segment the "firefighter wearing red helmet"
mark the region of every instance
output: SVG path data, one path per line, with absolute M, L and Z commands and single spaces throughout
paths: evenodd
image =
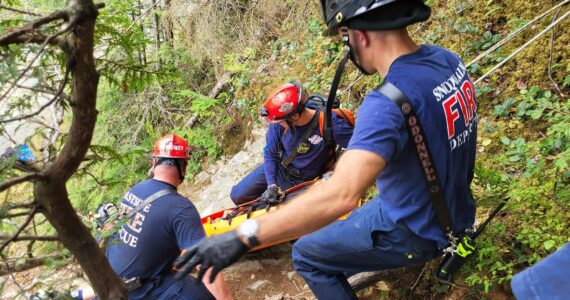
M 318 299 L 358 299 L 347 280 L 347 275 L 424 263 L 439 256 L 444 250 L 455 251 L 459 248 L 455 241 L 463 241 L 458 234 L 468 235 L 475 219 L 475 204 L 470 188 L 474 173 L 477 138 L 477 106 L 473 85 L 462 60 L 451 51 L 432 45 L 418 45 L 408 33 L 407 26 L 428 19 L 432 10 L 420 0 L 320 0 L 322 11 L 329 30 L 341 34 L 345 55 L 340 61 L 331 88 L 331 99 L 338 86 L 344 65 L 349 58 L 364 74 L 378 74 L 384 82 L 365 96 L 359 109 L 354 133 L 346 151 L 336 164 L 334 173 L 330 179 L 309 189 L 279 209 L 242 223 L 236 230 L 201 241 L 175 262 L 183 275 L 198 265 L 218 271 L 236 261 L 253 245 L 268 244 L 306 234 L 293 245 L 292 261 L 296 271 L 301 275 Z M 375 181 L 379 191 L 377 196 L 352 213 L 346 220 L 335 222 L 339 217 L 357 207 L 358 201 Z
M 266 136 L 266 146 L 264 150 L 264 163 L 256 168 L 236 185 L 231 190 L 230 197 L 236 205 L 255 199 L 261 196 L 261 200 L 272 205 L 280 202 L 279 191 L 288 189 L 303 182 L 317 178 L 330 169 L 334 160 L 334 143 L 344 148 L 348 145 L 353 129 L 353 124 L 349 124 L 341 116 L 333 115 L 333 141 L 329 144 L 325 143 L 322 132 L 321 123 L 323 112 L 317 107 L 308 107 L 309 94 L 300 82 L 292 81 L 276 88 L 269 95 L 261 109 L 260 114 L 270 123 Z
M 302 114 L 309 96 L 307 91 L 299 82 L 293 81 L 279 87 L 272 91 L 262 107 L 260 113 L 261 116 L 266 118 L 269 123 L 283 122 L 293 118 L 298 114 Z
M 173 280 L 172 263 L 182 250 L 193 245 L 206 236 L 198 212 L 190 200 L 179 194 L 177 190 L 184 177 L 190 155 L 190 145 L 181 137 L 172 133 L 159 138 L 153 146 L 152 163 L 154 170 L 152 177 L 135 185 L 123 196 L 119 210 L 130 219 L 119 231 L 109 239 L 105 253 L 114 271 L 128 283 L 129 299 L 177 299 L 181 298 L 204 299 L 231 299 L 222 275 L 214 283 L 197 281 L 194 277 L 186 276 L 181 280 Z

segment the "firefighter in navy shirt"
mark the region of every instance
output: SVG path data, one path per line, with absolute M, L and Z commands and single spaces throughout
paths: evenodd
M 431 203 L 426 178 L 423 173 L 426 166 L 421 163 L 414 143 L 408 134 L 404 116 L 398 105 L 384 94 L 372 90 L 365 98 L 360 108 L 353 136 L 346 151 L 335 166 L 335 171 L 330 179 L 308 190 L 280 209 L 243 223 L 235 231 L 201 241 L 174 263 L 181 268 L 177 276 L 181 276 L 199 264 L 206 269 L 212 267 L 217 271 L 238 259 L 249 247 L 274 242 L 309 233 L 295 242 L 292 255 L 294 267 L 319 299 L 357 299 L 346 278 L 350 275 L 361 272 L 387 269 L 423 263 L 440 255 L 449 242 L 438 221 Z M 351 60 L 364 74 L 379 74 L 386 82 L 395 86 L 407 97 L 418 118 L 433 157 L 433 166 L 429 166 L 428 176 L 438 175 L 448 209 L 454 233 L 460 233 L 473 226 L 475 213 L 475 204 L 469 187 L 473 178 L 477 129 L 477 106 L 474 89 L 461 60 L 452 52 L 435 46 L 417 45 L 410 37 L 406 27 L 411 24 L 427 20 L 432 10 L 420 0 L 373 0 L 369 1 L 343 0 L 321 0 L 322 11 L 330 31 L 341 34 Z M 380 193 L 351 214 L 345 221 L 333 222 L 340 216 L 356 208 L 361 196 L 374 181 Z M 215 250 L 225 248 L 223 254 Z
M 279 190 L 286 190 L 296 185 L 316 178 L 331 169 L 334 162 L 334 144 L 326 145 L 322 132 L 322 114 L 320 110 L 306 106 L 309 95 L 300 82 L 292 81 L 276 89 L 271 93 L 261 109 L 260 115 L 270 123 L 266 136 L 266 146 L 264 150 L 264 163 L 255 169 L 231 189 L 230 197 L 235 204 L 241 204 L 261 196 L 264 201 L 275 203 L 278 199 Z M 354 124 L 350 124 L 350 120 L 345 120 L 341 115 L 333 114 L 333 143 L 346 148 L 352 134 Z M 284 163 L 292 155 L 289 163 Z
M 124 214 L 139 206 L 146 198 L 164 189 L 171 192 L 159 198 L 139 210 L 109 241 L 106 255 L 115 272 L 125 280 L 133 279 L 141 282 L 141 286 L 129 291 L 129 299 L 215 299 L 229 299 L 230 295 L 221 276 L 212 284 L 199 282 L 190 276 L 185 276 L 182 281 L 173 280 L 172 264 L 182 250 L 193 245 L 205 236 L 198 211 L 190 201 L 176 192 L 185 175 L 190 148 L 185 140 L 175 134 L 168 134 L 157 141 L 154 146 L 152 160 L 154 171 L 153 178 L 139 183 L 131 188 L 122 199 L 120 210 Z

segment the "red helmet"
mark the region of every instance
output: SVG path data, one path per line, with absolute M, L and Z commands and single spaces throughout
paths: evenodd
M 287 119 L 297 113 L 301 113 L 304 109 L 304 105 L 308 98 L 308 92 L 303 88 L 302 84 L 296 81 L 292 81 L 272 91 L 261 109 L 260 114 L 261 116 L 266 118 L 270 123 L 279 122 Z
M 189 159 L 190 153 L 191 152 L 188 143 L 182 138 L 172 133 L 170 133 L 158 139 L 155 143 L 153 149 L 153 157 L 160 158 L 158 157 L 166 158 L 170 158 Z

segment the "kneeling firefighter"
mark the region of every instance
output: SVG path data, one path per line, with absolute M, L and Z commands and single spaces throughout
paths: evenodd
M 317 102 L 309 99 L 315 95 L 310 96 L 300 82 L 292 81 L 272 91 L 261 109 L 260 115 L 266 119 L 269 124 L 264 151 L 264 162 L 233 187 L 230 194 L 232 201 L 237 205 L 262 197 L 262 201 L 275 204 L 280 201 L 279 193 L 299 184 L 316 178 L 330 170 L 335 161 L 335 151 L 336 145 L 346 147 L 352 135 L 354 124 L 353 114 L 349 110 L 337 108 L 332 118 L 332 138 L 328 139 L 324 138 L 324 112 Z

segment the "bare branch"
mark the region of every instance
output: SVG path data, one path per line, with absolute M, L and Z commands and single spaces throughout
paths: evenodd
M 35 215 L 39 208 L 39 205 L 35 204 L 29 213 L 28 217 L 26 220 L 20 227 L 13 236 L 5 241 L 0 248 L 0 253 L 5 249 L 7 245 L 18 238 L 18 236 L 33 219 Z
M 17 209 L 32 208 L 35 204 L 36 206 L 35 202 L 31 202 L 29 203 L 25 203 L 15 204 L 9 207 L 7 210 Z
M 41 44 L 45 43 L 48 38 L 48 36 L 35 32 L 29 32 L 31 33 L 27 33 L 20 35 L 16 36 L 10 39 L 7 43 L 12 44 L 24 44 L 28 43 Z M 55 45 L 57 46 L 62 44 L 64 40 L 60 37 L 55 37 L 46 42 L 50 44 L 51 45 Z
M 17 40 L 18 36 L 34 32 L 38 28 L 53 21 L 62 19 L 67 21 L 69 18 L 69 11 L 65 10 L 59 10 L 61 11 L 56 11 L 49 15 L 45 17 L 39 18 L 25 25 L 11 31 L 4 35 L 0 37 L 0 46 L 6 46 L 14 42 L 12 40 Z
M 39 257 L 31 258 L 26 259 L 25 261 L 19 264 L 14 263 L 6 263 L 0 266 L 0 277 L 5 275 L 24 271 L 44 265 L 49 260 L 59 259 L 63 259 L 66 257 L 58 253 L 53 255 L 43 256 Z
M 33 236 L 28 235 L 24 236 L 20 236 L 12 240 L 15 241 L 59 241 L 59 237 L 55 236 Z M 8 235 L 0 235 L 0 240 L 6 240 L 12 237 Z
M 2 215 L 0 215 L 1 218 L 5 219 L 9 219 L 23 216 L 27 216 L 28 214 L 28 212 L 20 212 L 22 213 L 17 213 Z
M 555 28 L 551 33 L 550 42 L 549 59 L 548 72 L 548 76 L 554 87 L 557 91 L 562 97 L 566 97 L 555 80 L 553 79 L 552 74 L 552 69 L 553 49 L 555 32 Z M 562 8 L 561 6 L 556 13 L 553 19 L 556 20 Z
M 152 6 L 148 8 L 137 17 L 133 22 L 127 29 L 124 34 L 128 33 L 133 26 L 143 17 L 153 8 L 162 1 L 156 1 Z
M 16 86 L 19 88 L 26 89 L 33 92 L 40 93 L 55 95 L 57 92 L 55 89 L 43 86 L 39 88 L 35 87 L 25 86 L 26 85 L 17 84 Z M 64 92 L 62 92 L 60 96 L 68 101 L 70 100 L 70 98 L 68 94 Z
M 38 173 L 32 173 L 22 176 L 5 181 L 0 184 L 0 192 L 2 192 L 9 188 L 13 186 L 27 181 L 31 181 L 36 180 L 42 178 L 42 176 Z
M 0 9 L 3 9 L 15 12 L 22 14 L 39 17 L 42 17 L 40 16 L 42 15 L 31 12 L 23 10 L 22 10 L 15 8 L 2 5 L 0 5 Z
M 36 13 L 30 12 L 29 12 L 22 10 L 10 7 L 4 6 L 5 5 L 0 5 L 0 9 L 3 9 L 19 13 L 24 14 L 35 16 L 42 16 Z
M 72 22 L 64 29 L 58 32 L 47 37 L 46 39 L 40 47 L 39 51 L 35 55 L 27 66 L 20 74 L 18 77 L 2 96 L 0 96 L 0 100 L 4 99 L 13 89 L 24 76 L 31 68 L 35 62 L 38 58 L 43 52 L 48 43 L 59 36 L 71 30 L 75 26 L 75 22 Z M 1 37 L 0 39 L 0 45 L 3 45 Z
M 69 75 L 69 71 L 66 67 L 66 71 L 64 76 L 64 80 L 60 86 L 59 90 L 57 91 L 51 100 L 50 100 L 33 113 L 30 113 L 25 115 L 12 118 L 3 120 L 0 120 L 0 123 L 7 123 L 21 120 L 29 118 L 35 116 L 39 114 L 45 109 L 51 105 L 58 99 L 59 99 L 61 94 L 62 94 L 64 89 L 67 84 Z

